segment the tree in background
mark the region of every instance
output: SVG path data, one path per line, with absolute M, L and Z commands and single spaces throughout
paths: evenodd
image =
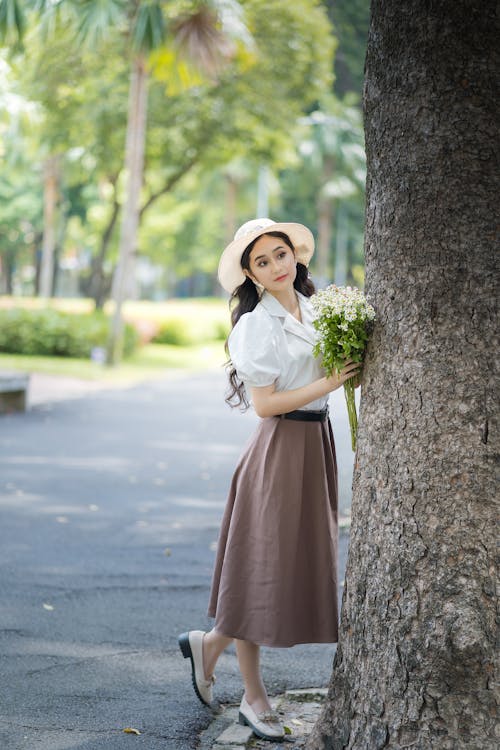
M 41 239 L 36 242 L 36 264 L 35 291 L 47 298 L 52 295 L 58 268 L 58 258 L 63 251 L 68 220 L 74 214 L 82 215 L 82 188 L 89 183 L 88 175 L 78 174 L 75 165 L 89 129 L 89 119 L 77 112 L 71 94 L 77 90 L 80 101 L 85 92 L 85 79 L 81 47 L 75 44 L 74 35 L 67 22 L 58 24 L 56 34 L 48 19 L 52 14 L 42 15 L 43 25 L 34 9 L 44 10 L 44 4 L 32 2 L 21 3 L 14 0 L 0 0 L 0 32 L 5 48 L 2 60 L 11 83 L 9 94 L 22 101 L 27 112 L 22 129 L 18 125 L 16 135 L 12 134 L 9 140 L 9 149 L 4 159 L 12 160 L 12 155 L 18 153 L 25 172 L 32 173 L 31 185 L 38 178 L 43 189 L 43 216 L 40 227 Z M 7 118 L 17 121 L 16 107 L 11 108 L 7 102 L 5 110 Z M 27 220 L 19 203 L 17 217 L 18 227 Z M 19 242 L 10 246 L 13 253 L 22 248 Z M 60 15 L 69 3 L 57 5 Z M 24 33 L 28 34 L 27 47 L 23 47 Z M 39 189 L 32 189 L 32 200 L 39 193 Z M 15 203 L 11 220 L 15 221 Z
M 338 645 L 326 706 L 307 747 L 311 749 L 407 748 L 454 750 L 498 748 L 497 711 L 494 694 L 495 634 L 495 519 L 498 514 L 494 468 L 498 460 L 498 405 L 500 398 L 495 352 L 497 345 L 498 254 L 496 248 L 499 183 L 498 156 L 499 99 L 496 95 L 499 29 L 494 0 L 477 5 L 466 0 L 445 0 L 436 6 L 412 0 L 373 0 L 367 55 L 364 103 L 368 174 L 366 218 L 366 292 L 377 311 L 377 322 L 366 356 L 353 489 L 351 533 Z
M 109 365 L 121 360 L 123 345 L 122 305 L 129 293 L 134 266 L 133 260 L 136 250 L 140 211 L 140 195 L 143 178 L 146 135 L 148 65 L 148 56 L 151 51 L 164 45 L 167 31 L 174 36 L 174 40 L 190 59 L 211 76 L 215 75 L 223 58 L 228 52 L 228 38 L 221 29 L 220 19 L 208 4 L 197 2 L 189 6 L 185 12 L 167 25 L 160 0 L 130 0 L 125 5 L 110 3 L 105 7 L 97 0 L 92 0 L 79 8 L 79 33 L 87 43 L 101 36 L 114 33 L 116 25 L 120 26 L 128 39 L 131 68 L 124 166 L 126 184 L 119 244 L 119 255 L 113 282 L 112 295 L 114 307 L 107 358 Z
M 37 116 L 36 109 L 32 104 L 13 90 L 8 73 L 8 67 L 0 58 L 0 156 L 4 166 L 0 174 L 0 293 L 12 294 L 14 275 L 18 267 L 26 265 L 37 269 L 37 248 L 41 240 L 43 230 L 41 177 L 38 170 L 33 168 L 33 161 L 37 155 L 37 149 L 29 133 Z

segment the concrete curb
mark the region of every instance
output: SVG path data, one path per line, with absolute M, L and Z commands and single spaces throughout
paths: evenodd
M 321 712 L 322 706 L 327 694 L 327 688 L 307 688 L 309 689 L 290 690 L 283 694 L 271 699 L 271 706 L 278 712 L 282 718 L 284 725 L 290 729 L 291 733 L 282 740 L 275 743 L 257 738 L 249 728 L 238 724 L 238 705 L 220 706 L 220 711 L 211 724 L 200 736 L 199 750 L 243 750 L 247 748 L 262 750 L 276 750 L 289 747 L 292 743 L 295 748 L 304 748 L 306 740 Z

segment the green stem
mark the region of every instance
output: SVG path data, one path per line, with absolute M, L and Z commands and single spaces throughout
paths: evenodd
M 355 377 L 348 379 L 344 384 L 344 390 L 351 434 L 351 440 L 352 450 L 356 451 L 357 425 L 358 425 L 355 401 Z

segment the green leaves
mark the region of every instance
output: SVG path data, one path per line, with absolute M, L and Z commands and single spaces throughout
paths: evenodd
M 345 363 L 345 359 L 351 358 L 355 362 L 361 362 L 370 331 L 370 323 L 375 317 L 375 312 L 373 308 L 368 302 L 361 291 L 355 288 L 331 286 L 316 293 L 311 299 L 315 313 L 314 326 L 317 331 L 317 342 L 314 348 L 315 356 L 322 355 L 323 366 L 328 376 L 335 370 L 339 374 Z
M 22 40 L 26 26 L 26 20 L 21 0 L 0 0 L 0 44 L 10 44 L 17 46 Z
M 38 310 L 29 310 L 18 308 L 0 310 L 0 352 L 33 355 L 46 355 L 88 358 L 93 347 L 105 347 L 109 331 L 109 322 L 102 312 L 83 315 L 69 314 L 50 309 Z M 138 342 L 137 331 L 127 324 L 125 330 L 125 354 L 132 354 Z
M 93 47 L 103 41 L 111 33 L 124 28 L 126 15 L 125 14 L 127 3 L 122 0 L 75 0 L 73 4 L 74 8 L 74 20 L 78 30 L 77 35 L 77 41 Z
M 166 34 L 166 27 L 160 3 L 156 2 L 142 2 L 139 5 L 131 31 L 131 37 L 133 49 L 138 52 L 150 51 L 159 47 L 164 43 Z
M 235 220 L 254 211 L 256 175 L 260 164 L 266 163 L 277 179 L 271 186 L 273 210 L 300 218 L 295 207 L 281 206 L 278 185 L 279 170 L 292 163 L 298 165 L 289 190 L 301 208 L 312 205 L 317 191 L 296 150 L 297 118 L 316 104 L 331 82 L 333 40 L 323 6 L 310 0 L 285 3 L 280 0 L 148 0 L 0 0 L 0 26 L 13 30 L 9 45 L 22 31 L 25 16 L 30 49 L 10 61 L 6 93 L 24 101 L 30 122 L 19 121 L 18 133 L 11 134 L 14 108 L 6 106 L 2 130 L 4 170 L 13 186 L 0 185 L 0 192 L 8 191 L 0 215 L 0 249 L 6 269 L 5 254 L 12 251 L 17 261 L 11 264 L 18 285 L 21 268 L 30 266 L 43 229 L 41 165 L 50 153 L 59 155 L 61 168 L 58 205 L 60 257 L 78 258 L 79 280 L 90 273 L 89 263 L 102 257 L 109 277 L 116 257 L 117 237 L 124 192 L 123 161 L 131 57 L 147 55 L 149 77 L 146 154 L 138 253 L 166 269 L 165 286 L 198 270 L 205 294 L 215 289 L 207 274 L 215 275 L 218 255 L 223 245 L 230 185 L 236 186 Z M 31 291 L 33 276 L 23 275 L 23 291 Z M 216 51 L 200 54 L 203 41 Z M 229 181 L 223 171 L 230 163 L 233 172 Z M 197 59 L 196 67 L 186 61 L 189 52 Z M 304 199 L 301 184 L 313 186 Z M 179 48 L 173 41 L 179 33 L 183 40 Z M 203 71 L 204 60 L 209 68 L 216 76 Z

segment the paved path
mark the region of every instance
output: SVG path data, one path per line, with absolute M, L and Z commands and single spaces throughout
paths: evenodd
M 210 724 L 211 713 L 198 703 L 190 686 L 188 665 L 179 654 L 176 639 L 180 631 L 209 625 L 205 615 L 218 528 L 234 463 L 257 421 L 255 416 L 229 410 L 223 403 L 224 377 L 220 372 L 201 375 L 177 376 L 129 388 L 86 391 L 74 383 L 71 391 L 36 378 L 29 412 L 0 418 L 0 512 L 2 535 L 0 550 L 0 743 L 1 750 L 111 750 L 134 747 L 168 750 L 195 749 L 199 732 Z M 271 693 L 278 694 L 289 688 L 326 685 L 331 669 L 334 646 L 305 646 L 292 649 L 263 649 L 263 672 Z M 341 471 L 341 505 L 347 513 L 352 465 L 342 392 L 332 396 L 333 422 Z M 239 701 L 241 688 L 234 651 L 230 649 L 217 666 L 217 694 L 222 703 Z M 347 533 L 342 534 L 341 563 L 345 560 Z M 140 736 L 123 734 L 124 727 L 138 728 Z

